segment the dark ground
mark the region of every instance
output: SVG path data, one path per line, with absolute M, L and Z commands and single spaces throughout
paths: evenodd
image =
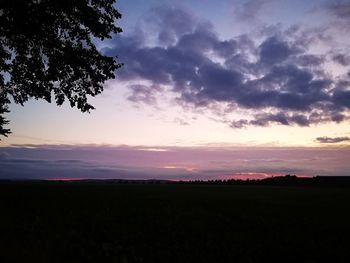
M 53 182 L 30 182 L 26 183 L 1 182 L 0 187 L 0 262 L 188 262 L 350 262 L 350 188 L 293 187 L 279 186 L 258 186 L 175 184 L 132 184 Z

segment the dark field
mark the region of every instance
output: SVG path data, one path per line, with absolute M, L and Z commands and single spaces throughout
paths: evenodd
M 178 185 L 168 184 L 160 185 L 89 183 L 31 182 L 33 183 L 0 183 L 0 190 L 0 262 L 195 262 L 350 262 L 350 188 L 337 189 L 308 187 L 198 185 Z

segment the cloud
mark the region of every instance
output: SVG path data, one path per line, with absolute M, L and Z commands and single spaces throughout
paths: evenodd
M 157 98 L 156 94 L 161 91 L 160 87 L 155 85 L 149 86 L 138 84 L 134 84 L 136 85 L 129 85 L 129 88 L 131 92 L 128 96 L 127 99 L 132 102 L 137 103 L 144 103 L 150 105 L 157 105 Z
M 316 142 L 317 141 L 320 143 L 325 143 L 332 144 L 337 143 L 350 141 L 350 137 L 320 137 L 316 138 Z
M 186 126 L 191 124 L 189 123 L 185 120 L 181 118 L 175 118 L 174 121 L 174 123 L 176 123 L 182 126 Z
M 310 120 L 308 119 L 303 115 L 299 114 L 289 115 L 282 112 L 274 114 L 259 114 L 255 115 L 254 119 L 249 121 L 244 119 L 232 122 L 231 125 L 234 128 L 241 128 L 248 125 L 264 127 L 268 126 L 271 124 L 290 125 L 309 126 L 310 124 Z
M 330 15 L 333 19 L 328 23 L 328 27 L 338 30 L 340 34 L 344 33 L 346 34 L 341 37 L 348 36 L 349 30 L 348 23 L 349 25 L 350 19 L 350 2 L 347 0 L 338 0 L 336 1 L 325 1 L 324 5 L 323 6 L 323 10 L 325 10 L 326 15 Z
M 18 146 L 16 147 L 4 147 L 3 151 L 9 153 L 8 157 L 0 160 L 0 179 L 54 179 L 63 178 L 104 179 L 170 179 L 174 180 L 203 179 L 216 179 L 224 176 L 245 173 L 262 173 L 312 175 L 347 175 L 349 168 L 349 147 L 339 148 L 326 147 L 322 148 L 242 147 L 156 147 L 134 146 L 62 145 L 37 145 L 31 148 Z
M 0 161 L 2 159 L 6 159 L 10 157 L 10 155 L 6 152 L 0 152 Z
M 154 105 L 160 90 L 175 94 L 177 103 L 187 108 L 214 109 L 213 105 L 225 107 L 225 112 L 229 114 L 238 109 L 245 112 L 246 119 L 231 119 L 230 126 L 234 128 L 249 126 L 267 126 L 277 124 L 286 125 L 307 126 L 324 122 L 341 122 L 348 119 L 350 104 L 350 95 L 349 90 L 350 76 L 333 77 L 324 70 L 324 64 L 327 60 L 326 54 L 313 54 L 307 49 L 311 42 L 318 40 L 319 31 L 310 31 L 306 34 L 298 29 L 283 31 L 274 29 L 268 36 L 259 41 L 253 39 L 246 34 L 227 39 L 220 39 L 209 21 L 197 19 L 183 10 L 171 8 L 161 8 L 152 10 L 152 15 L 145 23 L 151 28 L 159 28 L 151 39 L 144 37 L 148 33 L 139 31 L 128 36 L 118 36 L 108 49 L 103 50 L 110 55 L 117 55 L 126 65 L 118 71 L 119 79 L 129 83 L 131 92 L 128 100 Z M 343 65 L 347 58 L 332 57 Z M 141 81 L 148 83 L 144 85 L 133 84 Z M 226 116 L 221 116 L 223 122 L 228 122 Z
M 178 39 L 180 37 L 188 33 L 189 32 L 193 31 L 194 27 L 197 22 L 193 15 L 185 11 L 185 10 L 173 7 L 157 7 L 153 8 L 147 17 L 145 23 L 145 27 L 153 26 L 157 32 L 157 37 L 160 43 L 167 45 L 175 43 Z
M 269 3 L 273 2 L 273 0 L 244 0 L 241 5 L 237 5 L 239 4 L 235 3 L 234 7 L 234 13 L 238 18 L 239 20 L 244 21 L 254 21 L 259 18 L 258 17 L 261 12 Z
M 343 66 L 347 66 L 350 65 L 350 55 L 342 54 L 336 54 L 332 57 L 333 61 L 334 61 L 339 64 Z
M 336 16 L 337 18 L 346 20 L 350 20 L 350 5 L 349 1 L 343 0 L 339 1 L 335 1 L 330 4 L 328 4 L 328 7 L 332 14 Z
M 303 52 L 296 47 L 293 47 L 291 44 L 277 36 L 273 36 L 268 38 L 264 41 L 262 43 L 259 47 L 260 62 L 267 64 L 271 64 L 274 65 L 282 62 L 285 61 L 291 56 L 298 53 L 299 53 Z

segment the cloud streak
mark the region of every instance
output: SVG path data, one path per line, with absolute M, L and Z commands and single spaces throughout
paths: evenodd
M 71 178 L 94 179 L 153 179 L 184 180 L 230 178 L 244 174 L 292 174 L 312 176 L 317 175 L 348 175 L 350 150 L 346 148 L 302 148 L 242 147 L 151 147 L 72 145 L 37 145 L 30 148 L 23 146 L 1 148 L 0 157 L 0 179 L 60 179 Z
M 350 138 L 348 137 L 320 137 L 316 138 L 316 142 L 317 141 L 320 143 L 332 144 L 344 142 L 350 141 Z

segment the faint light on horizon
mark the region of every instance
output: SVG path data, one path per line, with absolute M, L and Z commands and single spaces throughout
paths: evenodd
M 168 165 L 170 166 L 164 166 L 161 168 L 166 169 L 178 169 L 187 171 L 192 172 L 194 172 L 196 169 L 192 167 L 175 166 Z
M 138 150 L 144 151 L 159 152 L 165 152 L 169 151 L 168 149 L 160 148 L 141 148 Z

